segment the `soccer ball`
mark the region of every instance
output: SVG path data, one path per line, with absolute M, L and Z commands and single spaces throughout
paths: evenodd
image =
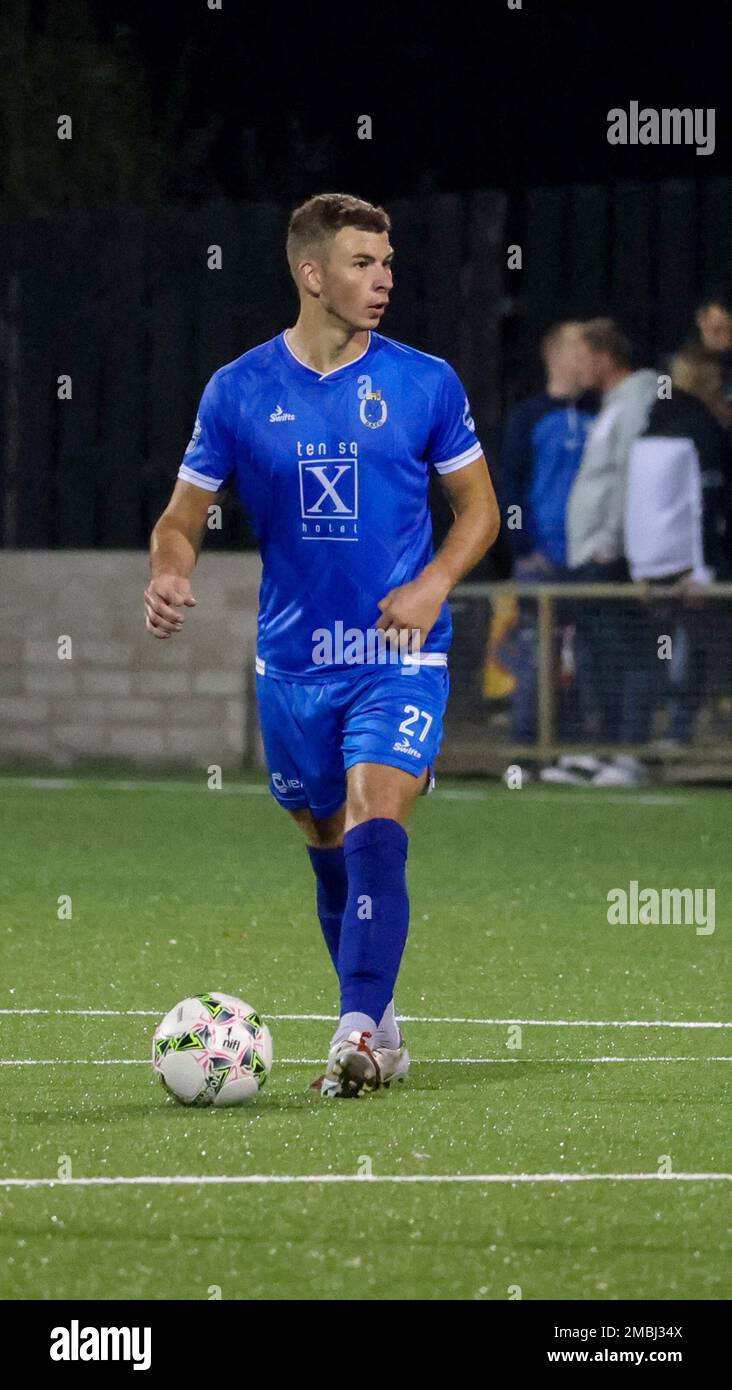
M 182 1104 L 220 1107 L 245 1103 L 255 1098 L 271 1070 L 273 1055 L 271 1032 L 250 1005 L 232 995 L 216 992 L 186 998 L 167 1014 L 153 1034 L 152 1065 L 167 1092 Z

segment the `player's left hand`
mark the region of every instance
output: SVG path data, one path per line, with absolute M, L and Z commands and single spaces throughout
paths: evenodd
M 401 642 L 408 640 L 409 651 L 415 651 L 422 647 L 439 615 L 445 596 L 443 587 L 428 576 L 423 575 L 390 591 L 377 603 L 382 615 L 376 625 L 377 629 L 395 633 L 392 641 L 399 642 L 399 633 L 404 632 L 408 635 Z

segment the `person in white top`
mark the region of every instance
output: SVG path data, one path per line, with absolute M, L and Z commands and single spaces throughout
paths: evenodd
M 643 430 L 657 392 L 657 374 L 649 369 L 633 370 L 633 349 L 628 339 L 612 319 L 600 318 L 583 323 L 579 362 L 581 387 L 601 393 L 601 408 L 588 433 L 580 465 L 567 505 L 567 550 L 571 579 L 588 583 L 625 582 L 629 576 L 624 555 L 623 516 L 628 457 L 634 440 Z M 623 674 L 628 664 L 623 648 L 628 624 L 625 604 L 620 601 L 579 601 L 576 608 L 578 677 L 581 702 L 594 721 L 599 742 L 607 745 L 619 742 L 623 700 Z M 596 776 L 603 778 L 605 769 L 597 763 Z
M 720 359 L 692 343 L 671 358 L 671 394 L 655 402 L 646 430 L 630 450 L 625 511 L 625 546 L 632 579 L 656 585 L 675 585 L 678 592 L 638 606 L 632 628 L 631 665 L 625 684 L 621 734 L 623 741 L 641 743 L 650 737 L 653 712 L 670 685 L 673 697 L 667 734 L 674 743 L 690 741 L 695 716 L 704 697 L 713 626 L 722 613 L 717 603 L 702 604 L 698 590 L 715 578 L 728 578 L 732 572 L 732 534 L 729 523 L 730 448 L 721 422 L 725 409 Z M 672 662 L 658 660 L 658 635 L 672 635 Z M 685 602 L 693 593 L 694 603 Z

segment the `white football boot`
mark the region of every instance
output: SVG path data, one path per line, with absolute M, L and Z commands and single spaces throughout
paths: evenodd
M 405 1079 L 409 1071 L 410 1059 L 408 1051 L 402 1035 L 400 1034 L 399 1046 L 394 1049 L 377 1046 L 373 1048 L 373 1054 L 378 1063 L 381 1079 L 381 1086 L 387 1090 L 393 1082 L 400 1082 Z
M 596 777 L 609 765 L 593 755 L 563 755 L 558 760 L 556 764 L 542 769 L 539 775 L 541 781 L 550 783 L 576 785 L 594 785 Z
M 372 1036 L 370 1032 L 353 1031 L 348 1037 L 333 1044 L 330 1049 L 325 1075 L 313 1084 L 313 1089 L 318 1089 L 322 1097 L 356 1098 L 379 1089 L 381 1085 L 381 1075 L 378 1059 L 366 1041 Z
M 410 1062 L 409 1054 L 403 1039 L 400 1034 L 400 1045 L 394 1049 L 382 1047 L 370 1048 L 366 1040 L 372 1036 L 368 1033 L 352 1032 L 348 1038 L 333 1045 L 330 1051 L 326 1073 L 311 1085 L 311 1089 L 317 1090 L 325 1098 L 355 1098 L 379 1089 L 388 1089 L 393 1081 L 403 1081 L 408 1073 Z
M 644 785 L 649 782 L 649 774 L 645 765 L 633 756 L 620 754 L 616 756 L 611 763 L 600 770 L 592 779 L 591 786 L 602 787 L 635 787 Z

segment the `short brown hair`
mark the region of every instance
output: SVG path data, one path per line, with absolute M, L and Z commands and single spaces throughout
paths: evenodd
M 633 358 L 633 348 L 629 339 L 622 331 L 613 319 L 606 317 L 597 317 L 582 323 L 582 336 L 587 345 L 595 352 L 606 352 L 617 362 L 625 366 L 631 366 Z
M 722 374 L 719 356 L 692 342 L 685 345 L 672 356 L 669 367 L 672 384 L 680 389 L 707 402 L 719 396 L 722 386 Z
M 288 262 L 293 275 L 298 260 L 305 250 L 334 236 L 342 227 L 351 226 L 366 231 L 381 233 L 391 231 L 391 220 L 384 209 L 352 195 L 339 193 L 325 193 L 314 196 L 293 211 L 289 223 L 286 245 Z
M 566 320 L 556 322 L 547 329 L 541 338 L 539 346 L 541 359 L 546 362 L 547 354 L 560 344 L 564 336 L 570 332 L 577 334 L 582 330 L 583 325 L 577 320 Z

